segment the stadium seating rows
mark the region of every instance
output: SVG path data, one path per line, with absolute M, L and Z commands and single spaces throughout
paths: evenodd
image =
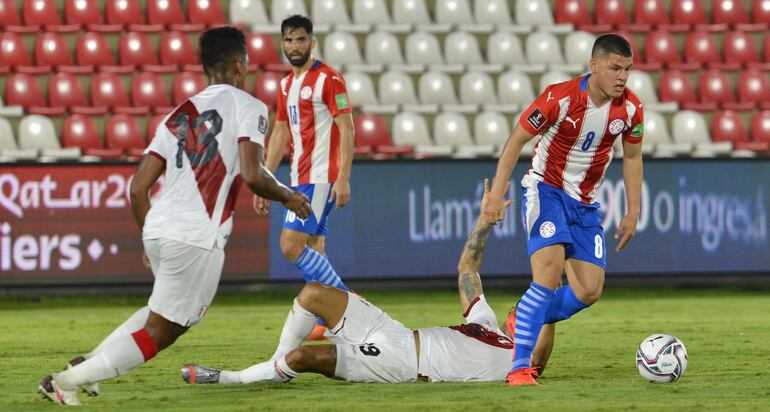
M 770 102 L 770 37 L 763 33 L 770 21 L 770 0 L 754 0 L 749 14 L 741 2 L 714 0 L 711 10 L 696 0 L 629 2 L 615 0 L 557 1 L 553 11 L 549 0 L 393 0 L 289 0 L 285 1 L 235 0 L 229 2 L 230 21 L 252 29 L 247 39 L 253 81 L 250 92 L 274 107 L 280 78 L 288 69 L 277 42 L 277 24 L 289 13 L 311 14 L 320 39 L 316 54 L 345 73 L 352 104 L 358 109 L 357 126 L 375 126 L 380 140 L 357 142 L 357 154 L 386 158 L 405 153 L 407 145 L 416 146 L 418 154 L 465 157 L 493 155 L 510 130 L 512 120 L 547 84 L 565 80 L 584 71 L 596 34 L 619 29 L 635 47 L 635 69 L 628 84 L 644 101 L 650 129 L 661 131 L 662 139 L 650 138 L 646 150 L 660 156 L 679 155 L 745 154 L 768 151 L 763 124 Z M 0 92 L 0 115 L 45 115 L 79 119 L 76 126 L 93 117 L 107 121 L 124 117 L 161 115 L 205 85 L 193 43 L 200 30 L 226 22 L 219 0 L 166 0 L 147 3 L 143 10 L 137 3 L 123 0 L 66 0 L 61 14 L 53 0 L 24 1 L 20 14 L 15 0 L 0 0 L 0 73 L 6 84 Z M 105 132 L 105 146 L 78 144 L 82 153 L 111 148 Z M 692 142 L 680 130 L 702 130 L 704 134 Z M 500 133 L 494 140 L 485 135 L 486 124 Z M 65 147 L 70 143 L 63 122 L 61 139 Z

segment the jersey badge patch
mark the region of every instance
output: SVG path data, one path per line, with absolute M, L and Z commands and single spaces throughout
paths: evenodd
M 630 135 L 635 138 L 643 136 L 644 130 L 643 123 L 638 123 L 640 124 L 637 124 L 633 127 Z
M 306 100 L 310 98 L 312 94 L 312 90 L 310 86 L 306 86 L 302 88 L 300 92 L 300 97 L 304 100 Z
M 545 116 L 539 108 L 537 108 L 527 117 L 527 121 L 534 129 L 538 130 L 545 124 L 546 120 Z
M 542 238 L 549 238 L 553 236 L 556 232 L 556 228 L 554 223 L 550 221 L 545 221 L 540 225 L 539 232 Z
M 258 121 L 258 131 L 263 134 L 267 133 L 268 126 L 268 122 L 266 117 L 262 115 L 260 115 Z
M 338 109 L 347 109 L 349 106 L 347 97 L 345 93 L 342 93 L 335 95 L 336 104 Z
M 623 131 L 625 127 L 625 123 L 623 120 L 619 119 L 615 119 L 610 123 L 609 127 L 609 131 L 611 135 L 617 135 Z

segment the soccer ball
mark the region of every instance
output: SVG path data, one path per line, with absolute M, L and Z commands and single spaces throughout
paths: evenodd
M 673 382 L 680 378 L 684 373 L 687 367 L 688 361 L 688 357 L 686 349 L 682 341 L 673 336 L 666 334 L 654 334 L 644 339 L 638 347 L 636 355 L 636 363 L 641 376 L 651 382 L 656 383 L 666 383 Z

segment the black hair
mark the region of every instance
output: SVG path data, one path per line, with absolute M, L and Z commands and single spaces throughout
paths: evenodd
M 224 71 L 231 61 L 237 57 L 244 57 L 246 54 L 246 42 L 244 32 L 234 27 L 224 26 L 207 30 L 200 36 L 199 41 L 200 56 L 201 62 L 207 73 L 210 71 Z
M 311 20 L 307 17 L 300 15 L 292 15 L 283 20 L 280 27 L 281 35 L 284 35 L 287 29 L 295 29 L 304 28 L 308 35 L 312 35 L 313 31 L 313 24 Z
M 595 42 L 592 49 L 591 57 L 594 58 L 607 55 L 613 53 L 628 58 L 634 56 L 629 42 L 623 37 L 616 34 L 605 34 L 598 37 Z

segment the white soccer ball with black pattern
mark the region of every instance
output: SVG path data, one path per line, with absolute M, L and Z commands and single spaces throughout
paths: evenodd
M 654 334 L 644 339 L 638 347 L 636 357 L 636 363 L 641 376 L 651 382 L 656 383 L 667 383 L 676 381 L 683 375 L 687 367 L 688 361 L 688 357 L 686 349 L 682 341 L 673 336 L 666 334 Z

